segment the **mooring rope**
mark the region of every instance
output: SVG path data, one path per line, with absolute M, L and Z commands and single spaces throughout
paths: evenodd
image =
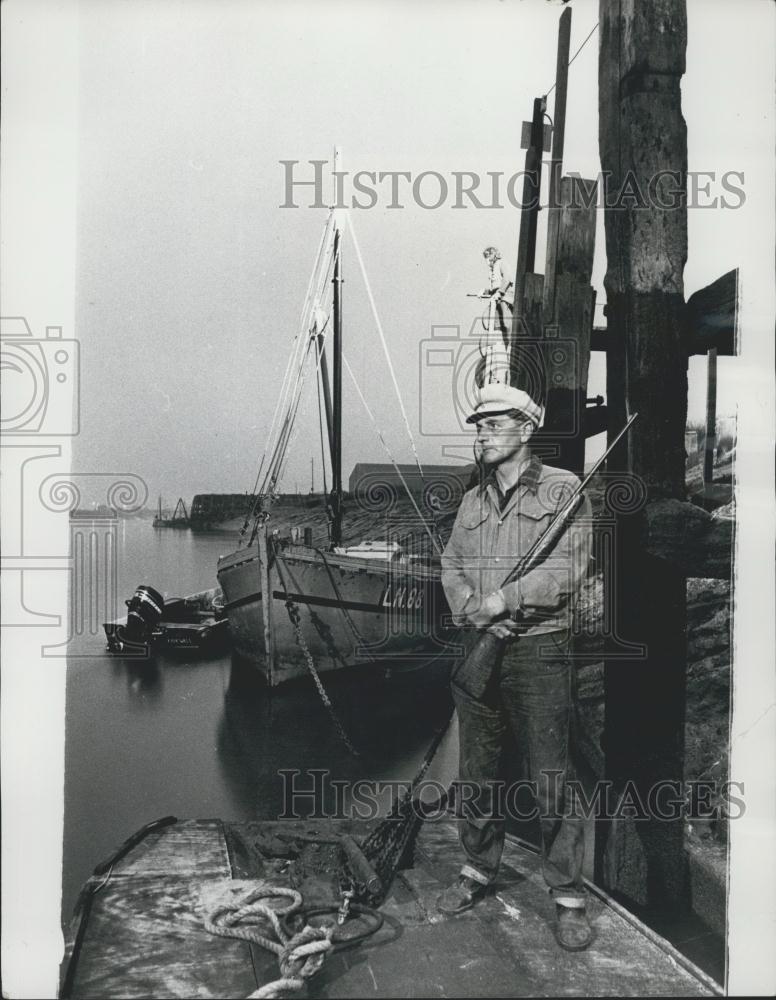
M 326 957 L 333 949 L 332 937 L 336 929 L 334 924 L 324 927 L 306 926 L 296 934 L 288 935 L 279 919 L 292 915 L 302 909 L 302 897 L 300 893 L 288 888 L 261 885 L 249 891 L 238 903 L 220 905 L 205 918 L 205 927 L 208 932 L 221 937 L 232 938 L 258 945 L 278 956 L 280 978 L 271 981 L 249 995 L 248 1000 L 260 1000 L 283 997 L 287 992 L 297 992 L 303 988 L 305 982 L 319 971 Z M 274 907 L 260 900 L 282 897 L 291 901 L 286 906 Z M 257 928 L 270 924 L 275 936 L 274 940 Z

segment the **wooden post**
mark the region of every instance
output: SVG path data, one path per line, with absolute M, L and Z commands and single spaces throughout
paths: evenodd
M 523 184 L 521 217 L 514 287 L 514 305 L 510 345 L 514 343 L 521 333 L 520 322 L 522 313 L 526 274 L 533 271 L 535 256 L 535 247 L 541 185 L 541 167 L 544 138 L 544 112 L 546 105 L 545 99 L 541 97 L 534 100 L 530 144 L 526 152 Z
M 585 417 L 590 347 L 595 293 L 590 284 L 593 262 L 596 221 L 595 196 L 597 182 L 574 177 L 563 177 L 560 183 L 560 198 L 553 247 L 548 244 L 547 271 L 552 273 L 553 290 L 548 294 L 546 274 L 544 284 L 544 366 L 547 379 L 546 394 L 546 414 L 540 439 L 557 444 L 558 457 L 550 463 L 579 474 L 583 471 L 585 451 Z
M 552 151 L 550 167 L 548 203 L 548 223 L 544 290 L 545 300 L 544 304 L 545 322 L 550 323 L 554 314 L 555 275 L 560 214 L 560 197 L 565 133 L 565 125 L 571 21 L 572 13 L 571 8 L 566 8 L 560 17 L 557 55 L 553 125 Z
M 625 411 L 640 413 L 625 449 L 618 449 L 608 468 L 628 470 L 644 480 L 649 504 L 662 498 L 685 499 L 684 437 L 687 411 L 687 357 L 683 271 L 687 253 L 686 197 L 679 208 L 661 209 L 687 176 L 686 126 L 681 111 L 681 77 L 684 72 L 687 29 L 685 0 L 656 0 L 648 4 L 623 4 L 618 0 L 600 0 L 599 141 L 605 198 L 608 370 L 607 383 L 611 438 L 621 424 Z M 629 781 L 645 803 L 658 781 L 683 782 L 686 667 L 686 580 L 684 571 L 647 551 L 645 511 L 618 515 L 614 557 L 605 568 L 605 601 L 614 611 L 619 639 L 645 647 L 640 661 L 617 660 L 614 647 L 605 663 L 605 774 L 621 792 Z M 596 844 L 597 873 L 611 888 L 640 903 L 673 907 L 686 901 L 682 817 L 635 822 L 622 818 L 601 829 Z
M 529 272 L 525 277 L 525 287 L 522 305 L 522 316 L 521 333 L 540 343 L 543 335 L 543 301 L 544 275 Z
M 267 677 L 269 688 L 274 685 L 274 649 L 272 619 L 272 607 L 273 599 L 270 581 L 267 535 L 267 520 L 259 524 L 258 539 L 260 590 L 260 602 L 262 611 L 264 644 L 267 663 Z
M 714 347 L 708 351 L 707 360 L 707 399 L 704 468 L 704 486 L 708 487 L 713 483 L 714 471 L 714 454 L 716 443 L 716 407 L 717 385 L 717 351 Z

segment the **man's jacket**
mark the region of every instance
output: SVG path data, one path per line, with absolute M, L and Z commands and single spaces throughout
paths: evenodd
M 592 518 L 589 500 L 585 499 L 574 519 L 544 562 L 517 581 L 503 586 L 505 578 L 547 528 L 556 512 L 564 505 L 580 481 L 572 473 L 544 465 L 537 456 L 532 456 L 520 476 L 515 490 L 502 511 L 500 507 L 500 495 L 494 473 L 464 495 L 448 543 L 442 556 L 442 583 L 456 623 L 465 625 L 468 614 L 476 612 L 481 597 L 502 588 L 510 613 L 522 608 L 529 624 L 525 634 L 536 634 L 570 627 L 574 597 L 588 570 L 592 540 Z

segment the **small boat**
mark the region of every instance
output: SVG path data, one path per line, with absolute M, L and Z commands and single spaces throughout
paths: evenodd
M 229 623 L 222 604 L 222 596 L 217 588 L 184 598 L 165 599 L 152 587 L 140 585 L 127 603 L 128 617 L 104 623 L 108 651 L 126 656 L 146 655 L 149 649 L 188 651 L 210 649 L 228 637 Z
M 158 502 L 157 514 L 154 518 L 152 524 L 153 528 L 188 528 L 190 525 L 190 521 L 183 498 L 179 497 L 175 508 L 172 515 L 168 517 L 164 515 L 163 510 L 161 493 Z
M 178 821 L 170 816 L 142 828 L 95 870 L 83 888 L 67 933 L 60 997 L 75 998 L 302 996 L 329 998 L 367 997 L 722 996 L 722 988 L 684 955 L 595 886 L 587 884 L 594 941 L 584 954 L 563 952 L 553 935 L 554 904 L 542 877 L 540 857 L 532 846 L 508 833 L 501 874 L 495 888 L 471 911 L 445 918 L 436 910 L 437 895 L 458 874 L 459 850 L 456 821 L 444 816 L 427 819 L 378 906 L 348 905 L 336 875 L 318 860 L 333 841 L 342 843 L 351 871 L 363 870 L 366 823 L 353 820 L 227 822 L 215 819 Z M 280 921 L 280 935 L 290 938 L 304 924 L 331 934 L 332 945 L 319 966 L 306 969 L 298 992 L 280 989 L 279 955 L 257 939 L 277 941 L 273 924 L 256 913 L 237 929 L 236 936 L 218 934 L 244 901 L 263 897 Z M 363 880 L 370 882 L 375 872 L 367 867 Z

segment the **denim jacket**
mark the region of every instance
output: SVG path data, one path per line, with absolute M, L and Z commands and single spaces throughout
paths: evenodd
M 592 518 L 589 500 L 585 500 L 546 560 L 515 582 L 504 585 L 504 579 L 547 528 L 556 512 L 563 506 L 580 481 L 572 473 L 546 466 L 534 454 L 520 475 L 516 489 L 502 513 L 494 474 L 464 495 L 448 543 L 442 556 L 442 584 L 456 624 L 466 624 L 467 615 L 477 611 L 481 597 L 501 588 L 511 614 L 521 607 L 529 625 L 525 634 L 536 634 L 570 627 L 574 597 L 588 570 L 592 544 Z

